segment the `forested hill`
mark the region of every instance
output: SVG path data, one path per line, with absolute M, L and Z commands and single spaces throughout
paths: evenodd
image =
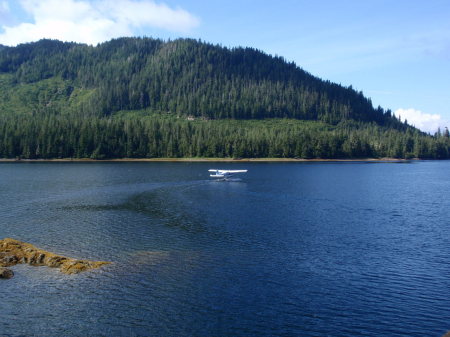
M 308 120 L 318 120 L 334 124 L 342 120 L 374 121 L 379 124 L 394 123 L 389 111 L 385 113 L 382 108 L 374 109 L 370 100 L 355 90 L 314 77 L 294 64 L 286 62 L 282 57 L 273 57 L 252 48 L 227 48 L 188 39 L 182 39 L 166 42 L 157 39 L 143 38 L 120 38 L 94 46 L 48 40 L 0 49 L 0 72 L 12 75 L 13 85 L 33 83 L 52 78 L 67 80 L 66 98 L 69 99 L 73 89 L 80 88 L 90 91 L 89 98 L 81 102 L 83 111 L 92 114 L 110 114 L 120 110 L 133 110 L 149 108 L 155 111 L 180 115 L 200 116 L 215 119 L 227 118 L 240 119 L 289 118 Z
M 448 131 L 431 137 L 400 121 L 387 110 L 373 107 L 371 101 L 358 91 L 314 77 L 294 64 L 251 48 L 227 48 L 189 39 L 169 41 L 147 38 L 120 38 L 94 46 L 47 40 L 10 47 L 0 46 L 0 158 L 53 158 L 188 157 L 277 157 L 332 158 L 393 157 L 402 158 L 450 158 L 450 143 Z

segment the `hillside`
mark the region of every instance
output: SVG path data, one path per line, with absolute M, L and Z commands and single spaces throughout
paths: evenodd
M 430 137 L 396 119 L 389 110 L 373 107 L 371 101 L 360 92 L 314 77 L 294 64 L 251 48 L 228 48 L 187 39 L 168 41 L 146 38 L 120 38 L 94 46 L 48 40 L 0 49 L 0 157 L 52 158 L 57 157 L 87 157 L 100 158 L 123 157 L 176 157 L 199 156 L 232 157 L 252 156 L 257 157 L 322 157 L 329 158 L 383 156 L 407 157 L 447 158 L 449 154 L 448 139 Z M 236 123 L 232 120 L 258 120 L 253 123 Z
M 77 103 L 83 104 L 83 110 L 91 114 L 110 114 L 120 110 L 132 110 L 148 108 L 157 111 L 182 115 L 200 116 L 210 118 L 260 119 L 265 118 L 290 118 L 314 120 L 336 123 L 343 119 L 351 119 L 363 121 L 374 121 L 380 124 L 390 121 L 390 116 L 381 109 L 374 110 L 371 103 L 361 92 L 316 78 L 293 64 L 250 48 L 237 48 L 231 49 L 191 40 L 178 40 L 167 42 L 151 39 L 123 38 L 104 43 L 96 47 L 50 40 L 44 40 L 3 50 L 0 54 L 0 73 L 10 75 L 9 84 L 15 91 L 18 85 L 36 84 L 47 86 L 46 98 L 39 97 L 42 109 L 54 100 L 64 100 L 64 105 L 84 90 L 85 97 L 76 99 Z M 55 82 L 39 83 L 53 78 Z

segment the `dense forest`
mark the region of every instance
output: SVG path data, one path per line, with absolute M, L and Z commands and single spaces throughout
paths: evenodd
M 0 46 L 0 158 L 94 158 L 98 159 L 130 157 L 234 157 L 346 158 L 381 157 L 410 158 L 450 158 L 450 142 L 447 130 L 430 136 L 399 120 L 388 110 L 373 107 L 371 101 L 358 91 L 314 77 L 294 64 L 251 48 L 227 48 L 189 39 L 169 41 L 147 38 L 120 38 L 94 46 L 48 40 L 11 47 Z

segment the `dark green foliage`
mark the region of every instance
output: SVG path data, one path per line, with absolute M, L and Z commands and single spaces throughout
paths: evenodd
M 360 92 L 314 77 L 293 64 L 250 48 L 227 48 L 185 39 L 166 42 L 147 38 L 121 38 L 94 47 L 80 44 L 46 40 L 14 47 L 0 47 L 0 157 L 45 158 L 85 158 L 222 157 L 357 158 L 371 157 L 422 158 L 449 158 L 449 135 L 432 137 L 422 133 L 395 118 L 390 110 L 384 111 L 381 107 L 373 108 L 371 101 Z
M 58 115 L 37 116 L 25 120 L 18 116 L 0 116 L 0 157 L 13 158 L 88 158 L 99 159 L 127 157 L 131 158 L 180 157 L 221 157 L 328 158 L 356 158 L 379 157 L 411 158 L 415 157 L 438 159 L 449 158 L 450 140 L 445 137 L 436 138 L 424 135 L 417 130 L 410 129 L 406 132 L 378 126 L 374 123 L 346 122 L 333 126 L 321 122 L 275 119 L 260 121 L 197 120 L 193 121 L 156 115 L 144 117 L 137 115 L 128 115 L 104 118 L 95 117 L 69 118 Z
M 149 108 L 155 111 L 180 115 L 201 116 L 216 119 L 225 118 L 242 119 L 291 118 L 323 121 L 334 124 L 344 119 L 352 119 L 362 121 L 374 121 L 379 124 L 389 124 L 401 128 L 400 124 L 380 108 L 374 109 L 370 101 L 360 92 L 317 78 L 279 57 L 273 57 L 251 48 L 237 48 L 231 49 L 187 39 L 166 42 L 147 38 L 120 38 L 93 47 L 72 43 L 46 40 L 5 49 L 0 52 L 0 72 L 12 74 L 15 85 L 35 82 L 52 77 L 57 77 L 70 82 L 72 87 L 94 90 L 94 94 L 82 109 L 93 115 L 107 115 L 120 110 L 131 110 Z

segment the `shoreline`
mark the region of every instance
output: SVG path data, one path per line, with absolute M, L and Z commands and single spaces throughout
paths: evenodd
M 36 162 L 77 162 L 75 163 L 84 162 L 389 162 L 387 163 L 403 162 L 418 161 L 422 159 L 415 158 L 409 159 L 387 158 L 371 158 L 349 159 L 324 159 L 316 158 L 312 159 L 292 158 L 236 158 L 238 159 L 230 158 L 126 158 L 104 159 L 78 158 L 39 159 L 22 159 L 0 158 L 0 163 L 5 162 L 29 163 Z

